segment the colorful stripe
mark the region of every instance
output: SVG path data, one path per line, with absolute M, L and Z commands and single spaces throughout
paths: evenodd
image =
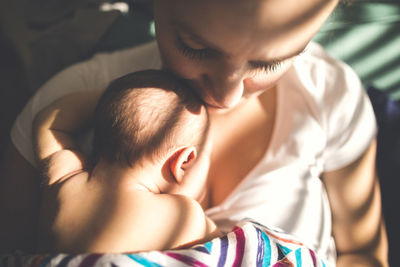
M 274 263 L 274 267 L 294 267 L 293 261 L 292 263 L 288 258 L 284 257 L 286 258 L 284 258 L 275 264 Z
M 236 254 L 235 259 L 232 266 L 241 266 L 241 265 L 243 258 L 245 247 L 245 243 L 246 241 L 244 232 L 242 228 L 236 227 L 235 226 L 234 231 L 236 238 Z
M 208 254 L 210 254 L 210 251 L 206 248 L 208 247 L 202 246 L 196 246 L 198 247 L 194 247 L 193 249 L 200 252 Z
M 42 261 L 47 257 L 50 255 L 46 254 L 41 254 L 43 255 L 39 255 L 35 257 L 34 257 L 30 265 L 30 267 L 35 267 L 39 266 L 41 261 Z M 6 265 L 1 265 L 4 266 L 8 266 Z
M 274 238 L 286 243 L 297 244 L 295 245 L 303 246 L 303 243 L 293 239 L 290 239 L 278 236 L 278 235 L 271 232 L 272 231 L 264 230 L 267 234 Z
M 307 267 L 311 266 L 326 267 L 325 262 L 313 251 L 303 245 L 298 241 L 286 234 L 278 231 L 272 230 L 250 221 L 243 221 L 238 224 L 233 231 L 222 237 L 213 239 L 212 241 L 186 249 L 144 252 L 131 254 L 79 254 L 75 255 L 59 254 L 50 255 L 46 254 L 31 255 L 18 252 L 7 255 L 0 255 L 0 263 L 7 267 L 19 265 L 23 267 L 65 267 L 71 265 L 81 267 L 125 266 L 128 260 L 132 260 L 132 265 L 138 264 L 147 267 L 159 267 L 163 266 L 174 267 L 180 262 L 185 265 L 196 267 L 205 267 L 211 265 L 221 267 L 239 266 L 252 263 L 252 266 L 263 267 L 274 266 L 278 267 L 285 266 Z
M 44 259 L 40 264 L 39 266 L 42 267 L 44 267 L 48 265 L 53 258 L 57 256 L 58 255 L 50 255 Z
M 277 247 L 278 256 L 277 260 L 280 261 L 286 257 L 286 256 L 280 248 L 278 244 L 277 246 L 276 249 Z
M 265 232 L 263 230 L 262 232 L 262 236 L 264 240 L 265 244 L 265 249 L 263 262 L 263 266 L 270 266 L 271 264 L 271 253 L 272 255 L 271 248 L 271 243 L 269 238 Z
M 95 254 L 90 254 L 84 258 L 80 264 L 79 263 L 79 267 L 90 267 L 94 266 L 97 261 L 101 258 L 103 254 L 97 254 L 93 253 Z
M 143 256 L 136 254 L 127 254 L 127 256 L 136 262 L 146 267 L 160 267 L 162 266 L 157 264 L 147 259 Z
M 183 254 L 169 252 L 164 253 L 170 257 L 189 265 L 189 266 L 196 267 L 207 267 L 209 266 L 201 262 L 194 258 L 187 256 Z
M 227 256 L 228 246 L 228 237 L 226 236 L 222 236 L 224 237 L 220 238 L 220 254 L 217 266 L 219 267 L 223 267 L 225 264 Z
M 277 245 L 281 251 L 282 251 L 285 256 L 291 252 L 292 250 L 280 244 L 277 244 Z
M 257 246 L 256 263 L 256 267 L 261 267 L 263 266 L 263 262 L 265 247 L 265 243 L 262 236 L 262 232 L 258 229 L 256 227 L 257 240 L 258 246 Z
M 314 250 L 313 252 L 310 248 L 309 251 L 309 252 L 312 258 L 314 266 L 317 266 L 316 256 L 315 255 Z
M 301 248 L 299 248 L 295 251 L 296 263 L 297 263 L 296 267 L 302 267 L 302 259 L 301 252 Z
M 213 243 L 211 241 L 206 243 L 205 242 L 204 246 L 208 251 L 210 254 L 212 250 L 212 245 Z
M 70 261 L 74 258 L 75 255 L 69 255 L 65 257 L 58 263 L 58 267 L 66 267 Z

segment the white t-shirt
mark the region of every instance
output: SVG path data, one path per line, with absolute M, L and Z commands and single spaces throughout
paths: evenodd
M 224 231 L 228 231 L 238 221 L 244 218 L 250 218 L 268 226 L 279 228 L 297 237 L 334 265 L 335 257 L 335 248 L 332 236 L 331 215 L 329 204 L 325 190 L 320 178 L 322 172 L 334 170 L 349 164 L 363 153 L 376 135 L 376 123 L 371 105 L 356 74 L 345 64 L 329 57 L 319 45 L 311 42 L 306 51 L 295 60 L 293 65 L 278 83 L 278 97 L 276 117 L 272 138 L 269 148 L 264 157 L 227 198 L 223 203 L 206 211 L 207 215 Z M 156 41 L 141 46 L 110 53 L 100 54 L 85 62 L 76 64 L 59 73 L 44 85 L 27 104 L 13 126 L 11 136 L 13 143 L 23 156 L 35 166 L 31 132 L 32 120 L 39 110 L 61 96 L 72 92 L 106 88 L 110 81 L 129 72 L 147 69 L 157 69 L 161 67 L 161 61 Z

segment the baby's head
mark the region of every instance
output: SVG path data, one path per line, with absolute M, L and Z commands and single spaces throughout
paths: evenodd
M 209 126 L 209 120 L 207 111 L 202 101 L 188 89 L 184 83 L 172 75 L 164 71 L 156 70 L 148 70 L 129 74 L 113 81 L 99 100 L 94 117 L 94 160 L 105 160 L 110 163 L 118 163 L 122 166 L 132 167 L 147 162 L 162 164 L 167 161 L 171 161 L 181 156 L 182 164 L 196 158 L 198 153 L 202 151 L 205 143 Z

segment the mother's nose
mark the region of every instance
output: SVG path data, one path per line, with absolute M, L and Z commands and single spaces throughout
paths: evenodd
M 228 64 L 218 64 L 209 69 L 203 73 L 201 78 L 203 90 L 205 90 L 205 94 L 204 96 L 207 103 L 220 108 L 229 108 L 235 106 L 240 100 L 243 94 L 244 90 L 244 85 L 245 73 L 244 66 L 240 64 Z

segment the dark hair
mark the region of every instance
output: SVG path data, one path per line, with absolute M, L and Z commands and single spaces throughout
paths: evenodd
M 197 145 L 201 151 L 209 126 L 207 111 L 202 111 L 203 104 L 182 81 L 166 71 L 154 70 L 147 70 L 129 74 L 113 81 L 101 96 L 96 108 L 94 118 L 94 140 L 93 155 L 95 161 L 103 158 L 111 162 L 125 163 L 131 166 L 144 156 L 154 160 L 171 149 L 180 146 Z M 194 118 L 193 114 L 206 112 L 204 119 Z M 181 130 L 183 125 L 186 131 Z

